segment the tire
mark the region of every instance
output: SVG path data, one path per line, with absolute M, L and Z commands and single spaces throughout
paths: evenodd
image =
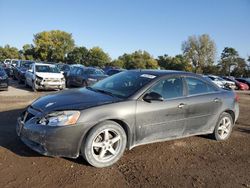
M 212 135 L 214 139 L 218 141 L 222 141 L 226 140 L 230 137 L 234 123 L 233 124 L 233 120 L 230 114 L 225 112 L 223 112 L 220 116 L 216 126 L 215 127 L 214 131 Z
M 99 124 L 92 128 L 86 138 L 81 147 L 81 152 L 86 161 L 93 166 L 99 168 L 111 166 L 119 160 L 123 154 L 126 148 L 127 138 L 126 134 L 124 130 L 120 125 L 115 122 L 111 121 L 106 121 L 104 122 Z

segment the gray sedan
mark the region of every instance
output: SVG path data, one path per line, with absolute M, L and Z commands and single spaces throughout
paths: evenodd
M 239 114 L 238 101 L 238 97 L 233 91 L 219 88 L 211 82 L 206 80 L 200 76 L 192 73 L 173 71 L 132 70 L 122 72 L 107 78 L 90 87 L 63 91 L 55 94 L 45 96 L 38 99 L 26 109 L 18 119 L 17 124 L 17 133 L 25 144 L 34 150 L 44 155 L 53 156 L 60 156 L 72 158 L 76 158 L 81 155 L 92 165 L 96 167 L 104 167 L 109 166 L 117 162 L 124 152 L 126 148 L 131 149 L 136 146 L 149 143 L 174 139 L 197 135 L 211 134 L 215 139 L 220 141 L 228 139 Z

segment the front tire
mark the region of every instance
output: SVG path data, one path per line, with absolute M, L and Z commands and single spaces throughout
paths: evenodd
M 213 137 L 218 141 L 222 141 L 226 140 L 230 137 L 234 123 L 233 124 L 233 120 L 230 114 L 225 112 L 223 112 L 220 116 L 220 117 L 216 126 L 215 127 L 213 134 Z
M 98 168 L 107 167 L 112 165 L 120 159 L 123 154 L 125 150 L 127 141 L 127 137 L 125 132 L 123 128 L 118 124 L 116 122 L 110 121 L 106 121 L 91 129 L 88 135 L 85 140 L 85 143 L 82 144 L 81 151 L 86 161 L 93 166 Z

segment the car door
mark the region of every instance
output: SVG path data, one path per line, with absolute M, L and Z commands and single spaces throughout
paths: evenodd
M 186 127 L 184 133 L 184 135 L 189 135 L 201 133 L 211 132 L 213 129 L 216 122 L 220 107 L 222 106 L 222 102 L 220 92 L 220 90 L 214 86 L 208 83 L 207 82 L 195 77 L 186 77 L 185 79 L 187 87 L 188 94 L 186 102 L 187 108 L 185 119 L 186 119 Z
M 82 86 L 82 81 L 83 73 L 83 69 L 81 68 L 79 68 L 76 73 L 75 80 L 77 86 Z
M 181 77 L 168 77 L 170 78 L 165 78 L 156 83 L 153 87 L 146 92 L 146 94 L 152 92 L 158 93 L 163 97 L 164 101 L 152 101 L 148 102 L 142 99 L 137 101 L 136 116 L 136 139 L 137 144 L 147 143 L 152 142 L 163 139 L 170 139 L 182 136 L 185 128 L 185 123 L 184 116 L 186 108 L 185 103 L 185 96 L 183 80 Z
M 25 74 L 27 84 L 30 86 L 32 86 L 32 82 L 33 78 L 34 70 L 35 65 L 31 65 L 28 71 L 26 71 L 26 76 Z

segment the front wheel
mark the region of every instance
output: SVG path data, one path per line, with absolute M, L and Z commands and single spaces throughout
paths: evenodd
M 125 132 L 123 128 L 118 124 L 116 122 L 110 121 L 106 121 L 91 129 L 86 139 L 85 138 L 85 143 L 82 144 L 81 151 L 86 161 L 93 166 L 96 167 L 100 168 L 110 166 L 119 160 L 120 158 L 123 154 L 125 150 L 127 141 L 127 137 Z
M 220 117 L 216 126 L 215 127 L 213 134 L 213 136 L 216 140 L 221 141 L 228 139 L 230 136 L 232 131 L 233 125 L 234 124 L 231 115 L 225 112 L 223 113 L 222 113 Z

